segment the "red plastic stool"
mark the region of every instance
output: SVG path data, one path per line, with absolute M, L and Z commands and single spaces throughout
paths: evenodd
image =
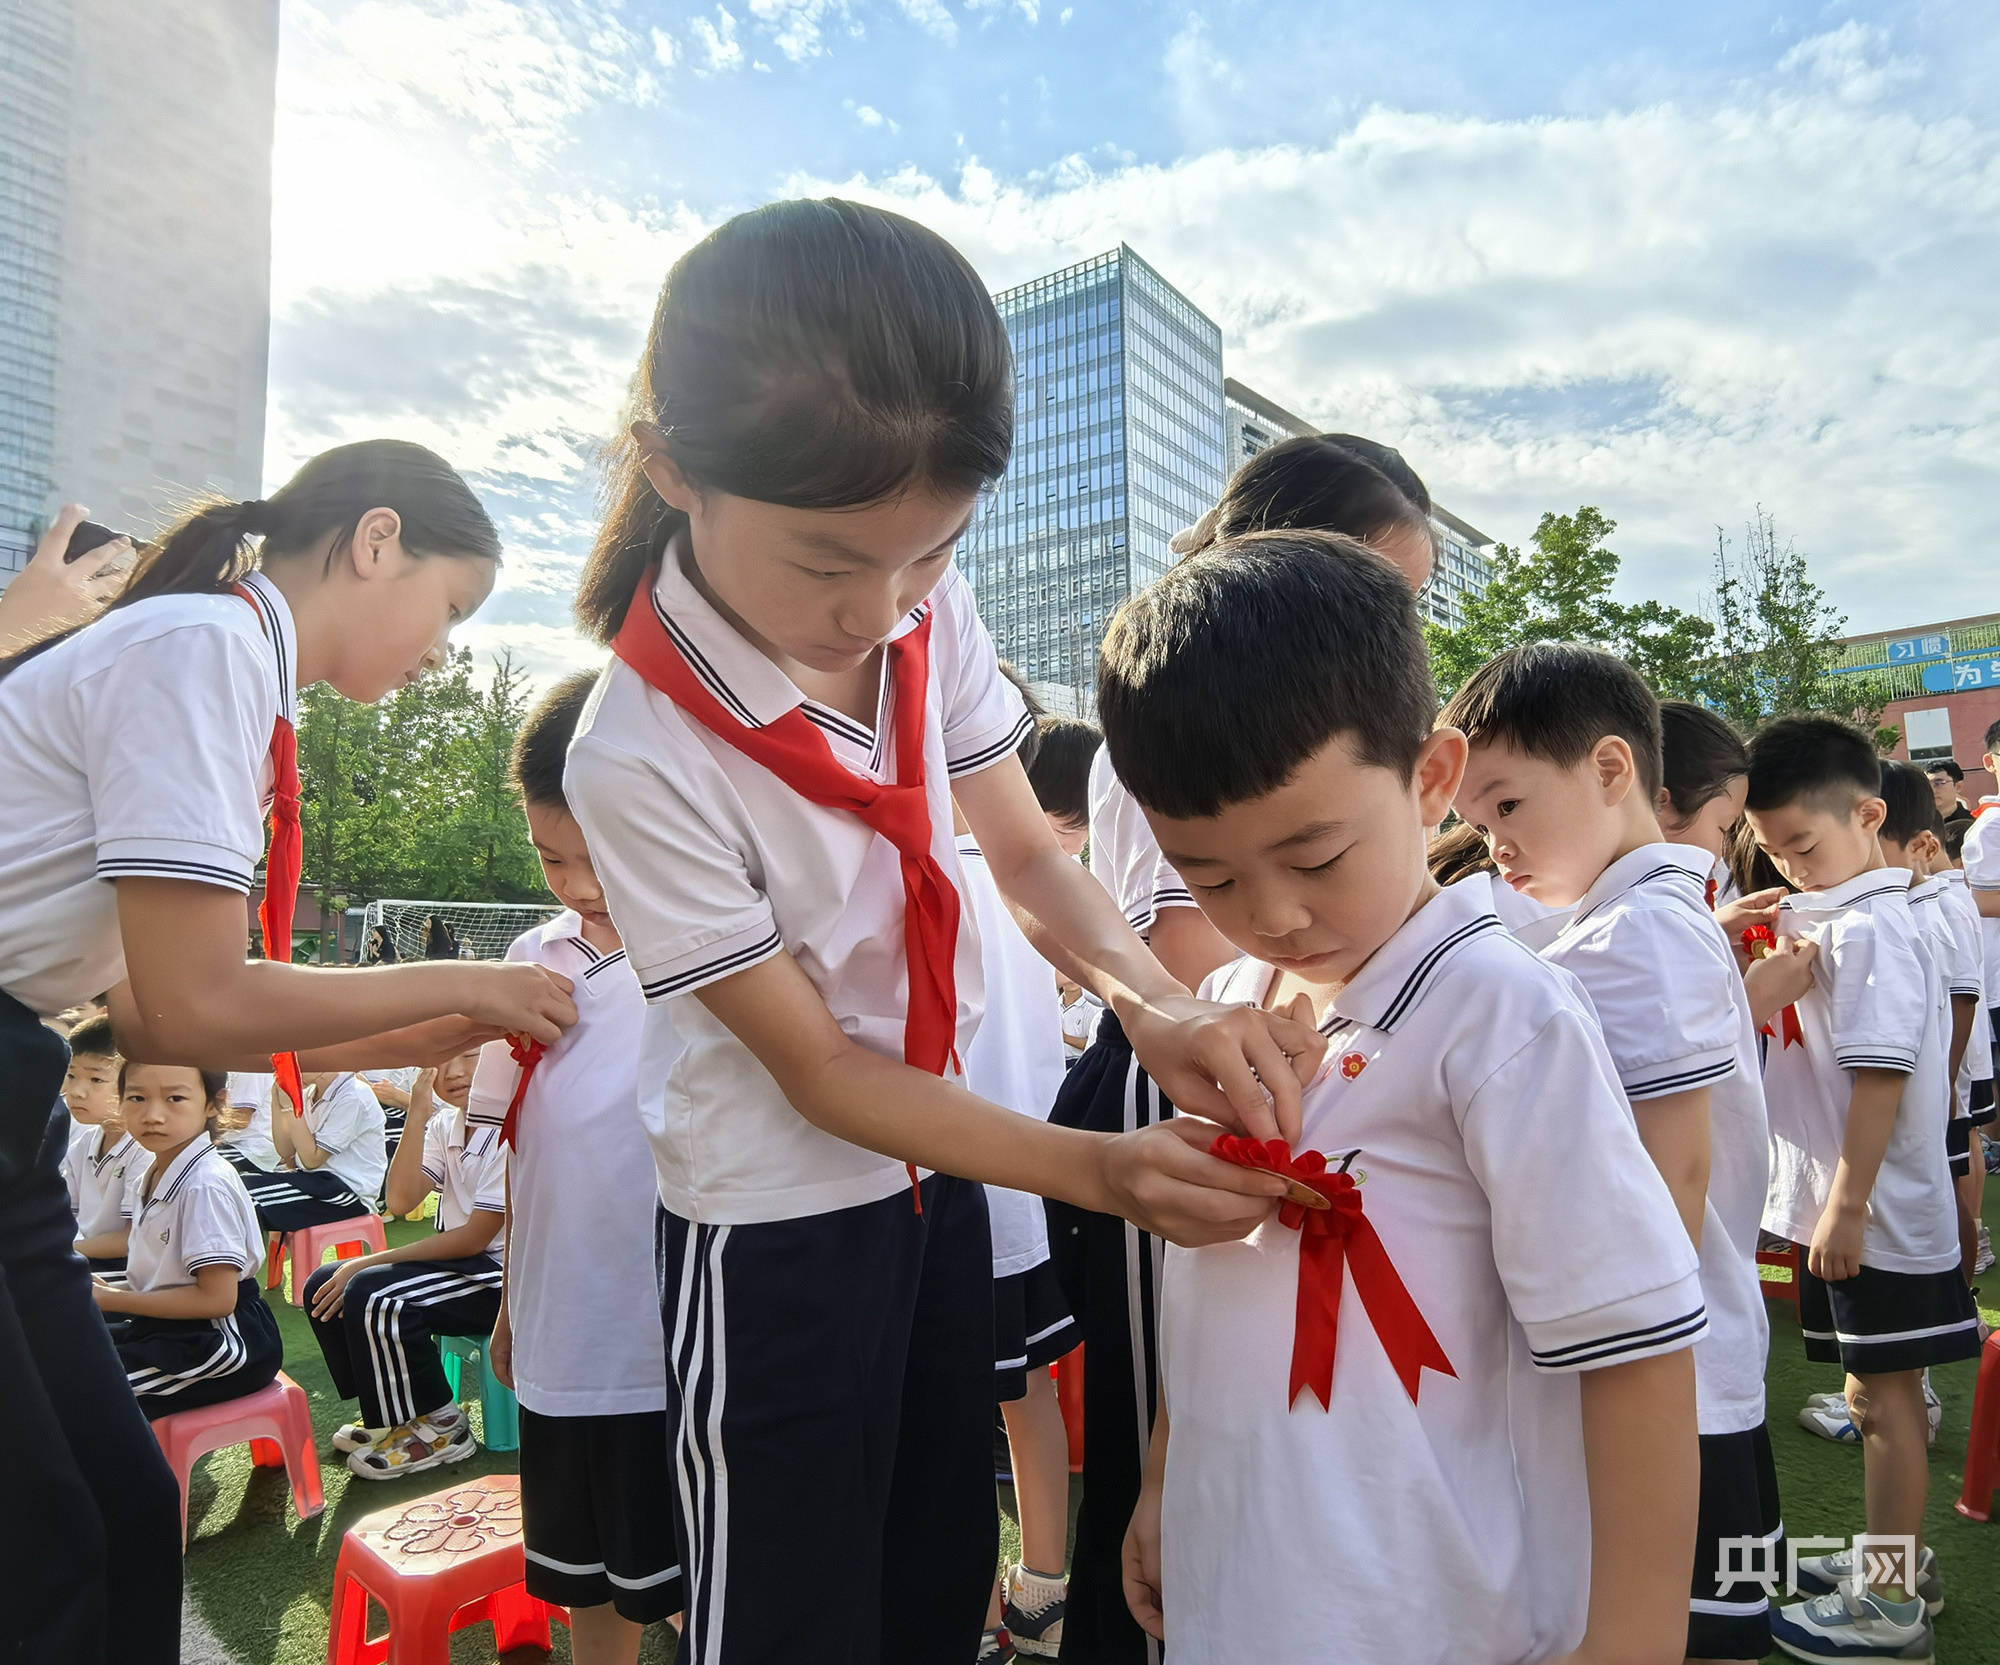
M 357 1258 L 365 1253 L 382 1251 L 387 1247 L 383 1220 L 373 1213 L 300 1229 L 285 1235 L 271 1234 L 272 1248 L 266 1253 L 269 1264 L 266 1289 L 279 1287 L 283 1280 L 285 1259 L 289 1258 L 292 1272 L 290 1300 L 294 1306 L 304 1306 L 304 1283 L 319 1266 L 327 1249 L 331 1246 L 337 1259 Z
M 319 1464 L 306 1394 L 281 1370 L 271 1384 L 243 1398 L 166 1415 L 151 1422 L 155 1437 L 180 1483 L 185 1544 L 189 1482 L 194 1463 L 205 1454 L 248 1442 L 258 1466 L 282 1466 L 286 1469 L 296 1512 L 302 1520 L 318 1516 L 324 1507 Z
M 1793 1305 L 1796 1313 L 1799 1306 L 1801 1256 L 1799 1246 L 1793 1243 L 1781 1251 L 1759 1251 L 1755 1258 L 1758 1266 L 1786 1269 L 1788 1276 L 1785 1280 L 1763 1279 L 1760 1272 L 1761 1291 L 1765 1299 L 1786 1301 Z
M 326 1665 L 449 1665 L 451 1633 L 484 1619 L 493 1622 L 497 1652 L 529 1646 L 549 1651 L 551 1619 L 568 1623 L 568 1610 L 527 1595 L 518 1476 L 492 1475 L 367 1516 L 345 1534 L 335 1570 Z M 389 1630 L 381 1639 L 367 1637 L 369 1598 L 384 1608 Z
M 1079 1346 L 1052 1366 L 1056 1377 L 1058 1401 L 1065 1425 L 1068 1441 L 1070 1473 L 1079 1475 L 1083 1469 L 1084 1447 L 1084 1348 Z
M 1979 1522 L 1990 1521 L 1993 1496 L 2000 1483 L 2000 1330 L 1988 1337 L 1981 1351 L 1962 1492 L 1954 1507 L 1960 1515 Z

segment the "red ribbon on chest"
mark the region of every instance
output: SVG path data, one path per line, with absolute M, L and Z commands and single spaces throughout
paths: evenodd
M 500 1143 L 518 1150 L 518 1118 L 531 1079 L 537 1066 L 546 1053 L 546 1047 L 540 1041 L 509 1034 L 507 1043 L 512 1059 L 520 1068 L 521 1072 L 503 1120 L 500 1133 Z
M 1777 939 L 1771 927 L 1759 924 L 1748 927 L 1741 933 L 1742 944 L 1747 955 L 1754 961 L 1766 957 L 1774 950 Z M 1787 1004 L 1776 1019 L 1782 1034 L 1782 1047 L 1803 1046 L 1802 1026 L 1794 1004 Z M 1760 1027 L 1763 1036 L 1775 1038 L 1778 1032 L 1769 1021 Z
M 1413 1403 L 1418 1399 L 1420 1372 L 1426 1367 L 1455 1378 L 1454 1369 L 1395 1268 L 1373 1225 L 1366 1218 L 1358 1184 L 1348 1173 L 1329 1170 L 1323 1153 L 1306 1150 L 1295 1157 L 1284 1140 L 1261 1141 L 1226 1133 L 1212 1143 L 1209 1153 L 1223 1160 L 1289 1178 L 1326 1197 L 1331 1206 L 1323 1211 L 1287 1201 L 1280 1206 L 1280 1223 L 1301 1233 L 1288 1404 L 1294 1405 L 1302 1389 L 1312 1391 L 1324 1410 L 1329 1407 L 1338 1338 L 1339 1313 L 1346 1272 L 1352 1270 L 1355 1290 L 1398 1377 Z

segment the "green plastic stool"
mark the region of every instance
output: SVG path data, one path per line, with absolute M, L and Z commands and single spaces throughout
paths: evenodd
M 519 1448 L 519 1409 L 516 1394 L 495 1378 L 487 1364 L 487 1336 L 442 1336 L 438 1338 L 442 1366 L 455 1397 L 464 1402 L 476 1391 L 482 1410 L 482 1444 L 493 1452 L 512 1452 Z

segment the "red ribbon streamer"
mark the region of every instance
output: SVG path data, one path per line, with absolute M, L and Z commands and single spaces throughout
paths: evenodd
M 1355 1289 L 1392 1365 L 1413 1403 L 1417 1402 L 1421 1370 L 1427 1367 L 1455 1378 L 1453 1367 L 1408 1291 L 1365 1213 L 1357 1182 L 1347 1173 L 1328 1170 L 1323 1153 L 1306 1150 L 1295 1157 L 1284 1140 L 1261 1141 L 1226 1133 L 1211 1143 L 1210 1154 L 1237 1165 L 1272 1172 L 1307 1186 L 1329 1200 L 1331 1208 L 1319 1211 L 1287 1200 L 1280 1207 L 1280 1223 L 1301 1233 L 1288 1405 L 1295 1405 L 1301 1389 L 1312 1391 L 1324 1410 L 1329 1407 L 1345 1271 L 1352 1268 Z
M 540 1041 L 509 1034 L 507 1041 L 510 1053 L 521 1072 L 501 1125 L 500 1140 L 502 1144 L 518 1150 L 517 1136 L 518 1118 L 533 1072 L 547 1051 Z
M 1741 935 L 1744 950 L 1753 961 L 1766 957 L 1775 947 L 1777 939 L 1771 927 L 1759 924 L 1745 928 Z M 1795 1005 L 1787 1004 L 1777 1018 L 1782 1034 L 1782 1047 L 1803 1046 L 1803 1033 Z M 1763 1036 L 1775 1038 L 1778 1032 L 1769 1021 L 1760 1027 Z
M 853 814 L 898 851 L 905 898 L 904 934 L 909 993 L 905 1025 L 905 1062 L 940 1077 L 956 1059 L 955 955 L 961 907 L 958 888 L 933 856 L 924 757 L 931 616 L 886 646 L 886 669 L 894 694 L 893 727 L 897 780 L 892 785 L 857 774 L 837 760 L 824 736 L 797 706 L 767 725 L 752 726 L 739 720 L 706 686 L 667 631 L 653 603 L 659 567 L 653 566 L 636 589 L 612 651 L 646 681 L 727 744 L 764 767 L 808 801 Z M 916 1212 L 923 1212 L 914 1164 L 907 1164 Z
M 270 839 L 266 859 L 265 894 L 257 910 L 266 960 L 291 964 L 292 927 L 302 869 L 301 787 L 297 764 L 297 742 L 293 725 L 281 712 L 275 719 L 269 751 L 274 773 Z M 301 1117 L 306 1109 L 300 1069 L 295 1051 L 271 1054 L 274 1078 Z M 247 586 L 238 583 L 232 591 L 263 617 L 264 605 Z

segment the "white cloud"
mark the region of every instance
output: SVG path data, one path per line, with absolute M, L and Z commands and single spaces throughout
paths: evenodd
M 742 67 L 745 55 L 737 36 L 737 20 L 725 7 L 717 5 L 713 19 L 697 16 L 689 21 L 688 30 L 706 60 L 701 73 L 713 74 Z
M 842 105 L 862 126 L 873 129 L 886 128 L 890 134 L 901 133 L 900 124 L 868 104 L 858 104 L 852 99 L 845 99 Z
M 673 37 L 667 32 L 656 27 L 650 30 L 650 38 L 655 59 L 662 67 L 671 69 L 677 61 L 679 49 Z

